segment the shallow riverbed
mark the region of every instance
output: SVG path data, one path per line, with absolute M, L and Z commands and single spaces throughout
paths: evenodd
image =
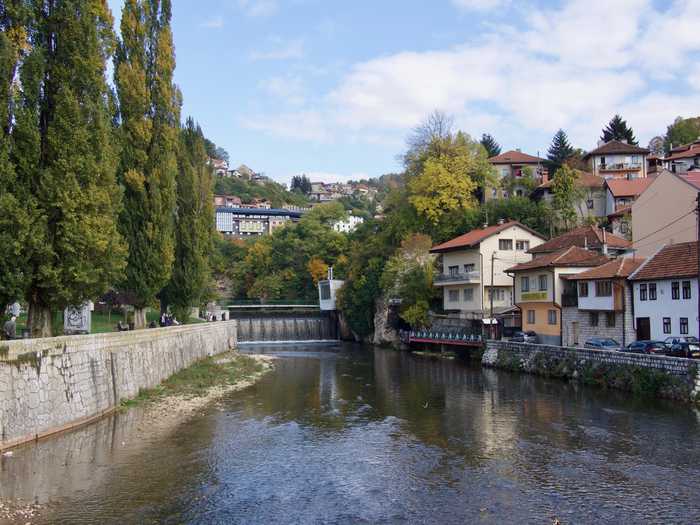
M 254 347 L 251 351 L 279 354 L 275 369 L 253 387 L 229 395 L 190 418 L 157 430 L 139 408 L 118 414 L 86 428 L 15 450 L 12 456 L 0 458 L 0 499 L 42 503 L 44 510 L 32 523 L 495 523 L 551 523 L 556 517 L 563 523 L 700 523 L 700 412 L 690 407 L 631 399 L 627 394 L 595 390 L 561 382 L 488 370 L 457 361 L 435 360 L 403 353 L 358 347 Z

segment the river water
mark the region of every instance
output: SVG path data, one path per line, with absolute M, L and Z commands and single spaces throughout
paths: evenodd
M 233 394 L 189 420 L 158 429 L 134 409 L 85 428 L 15 450 L 0 462 L 0 497 L 36 501 L 47 506 L 37 523 L 191 523 L 195 524 L 236 523 L 268 524 L 279 523 L 524 523 L 551 524 L 556 517 L 563 523 L 700 523 L 700 413 L 691 407 L 632 399 L 625 394 L 595 390 L 557 381 L 488 370 L 459 361 L 435 360 L 394 351 L 323 347 L 289 348 L 255 346 L 253 351 L 280 354 L 275 371 L 247 390 Z

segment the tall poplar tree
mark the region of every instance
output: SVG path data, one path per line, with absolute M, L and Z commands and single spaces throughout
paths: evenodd
M 15 195 L 29 199 L 29 209 L 33 209 L 30 240 L 24 246 L 27 263 L 22 263 L 29 306 L 29 327 L 33 336 L 51 336 L 51 315 L 54 310 L 100 295 L 117 279 L 124 267 L 125 247 L 116 227 L 116 219 L 121 205 L 120 194 L 115 177 L 115 158 L 110 140 L 110 120 L 105 65 L 113 50 L 112 18 L 105 0 L 31 0 L 33 17 L 26 27 L 28 52 L 20 66 L 20 81 L 15 103 L 11 156 L 16 176 Z
M 171 0 L 126 0 L 122 12 L 120 41 L 117 50 L 115 64 L 115 81 L 119 102 L 122 150 L 119 168 L 119 179 L 124 188 L 124 210 L 120 219 L 121 230 L 129 245 L 128 263 L 122 288 L 135 298 L 135 326 L 142 329 L 146 324 L 145 308 L 154 302 L 157 295 L 170 280 L 174 258 L 174 219 L 177 166 L 176 152 L 179 115 L 179 93 L 173 84 L 173 75 L 175 64 L 171 27 Z
M 201 130 L 190 117 L 180 133 L 180 143 L 178 153 L 177 206 L 175 234 L 175 259 L 171 281 L 162 294 L 163 301 L 171 306 L 176 316 L 183 321 L 188 320 L 190 307 L 200 305 L 211 283 L 210 256 L 213 250 L 214 219 L 212 170 L 208 164 L 204 138 Z

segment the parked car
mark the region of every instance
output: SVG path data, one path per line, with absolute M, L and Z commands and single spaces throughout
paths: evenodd
M 599 337 L 593 337 L 586 340 L 584 344 L 585 348 L 597 349 L 610 350 L 621 350 L 621 345 L 617 341 L 611 338 Z
M 624 350 L 628 352 L 637 353 L 659 355 L 667 355 L 668 348 L 664 341 L 646 340 L 641 340 L 629 344 Z
M 674 336 L 666 339 L 665 343 L 667 347 L 667 351 L 666 355 L 677 357 L 700 359 L 700 342 L 696 337 L 690 336 L 684 336 L 678 337 Z
M 515 342 L 532 343 L 538 343 L 538 338 L 537 334 L 533 331 L 528 331 L 526 332 L 520 331 L 514 333 L 513 338 L 512 336 L 511 341 Z

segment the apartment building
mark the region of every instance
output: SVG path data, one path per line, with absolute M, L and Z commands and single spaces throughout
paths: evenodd
M 276 229 L 285 226 L 289 221 L 296 222 L 301 218 L 301 213 L 284 209 L 237 208 L 231 207 L 217 207 L 215 213 L 217 230 L 226 236 L 242 238 L 270 234 Z
M 505 273 L 512 265 L 532 260 L 528 250 L 544 242 L 544 238 L 540 234 L 516 221 L 502 222 L 498 224 L 473 230 L 432 248 L 431 253 L 438 254 L 442 269 L 440 274 L 434 279 L 434 285 L 443 291 L 443 307 L 446 312 L 461 318 L 481 321 L 485 318 L 490 318 L 492 310 L 495 315 L 513 307 L 513 279 Z
M 590 170 L 593 174 L 607 179 L 612 178 L 620 178 L 627 179 L 647 177 L 647 157 L 650 153 L 648 149 L 615 140 L 604 143 L 599 143 L 598 147 L 585 155 L 583 160 L 589 163 Z

